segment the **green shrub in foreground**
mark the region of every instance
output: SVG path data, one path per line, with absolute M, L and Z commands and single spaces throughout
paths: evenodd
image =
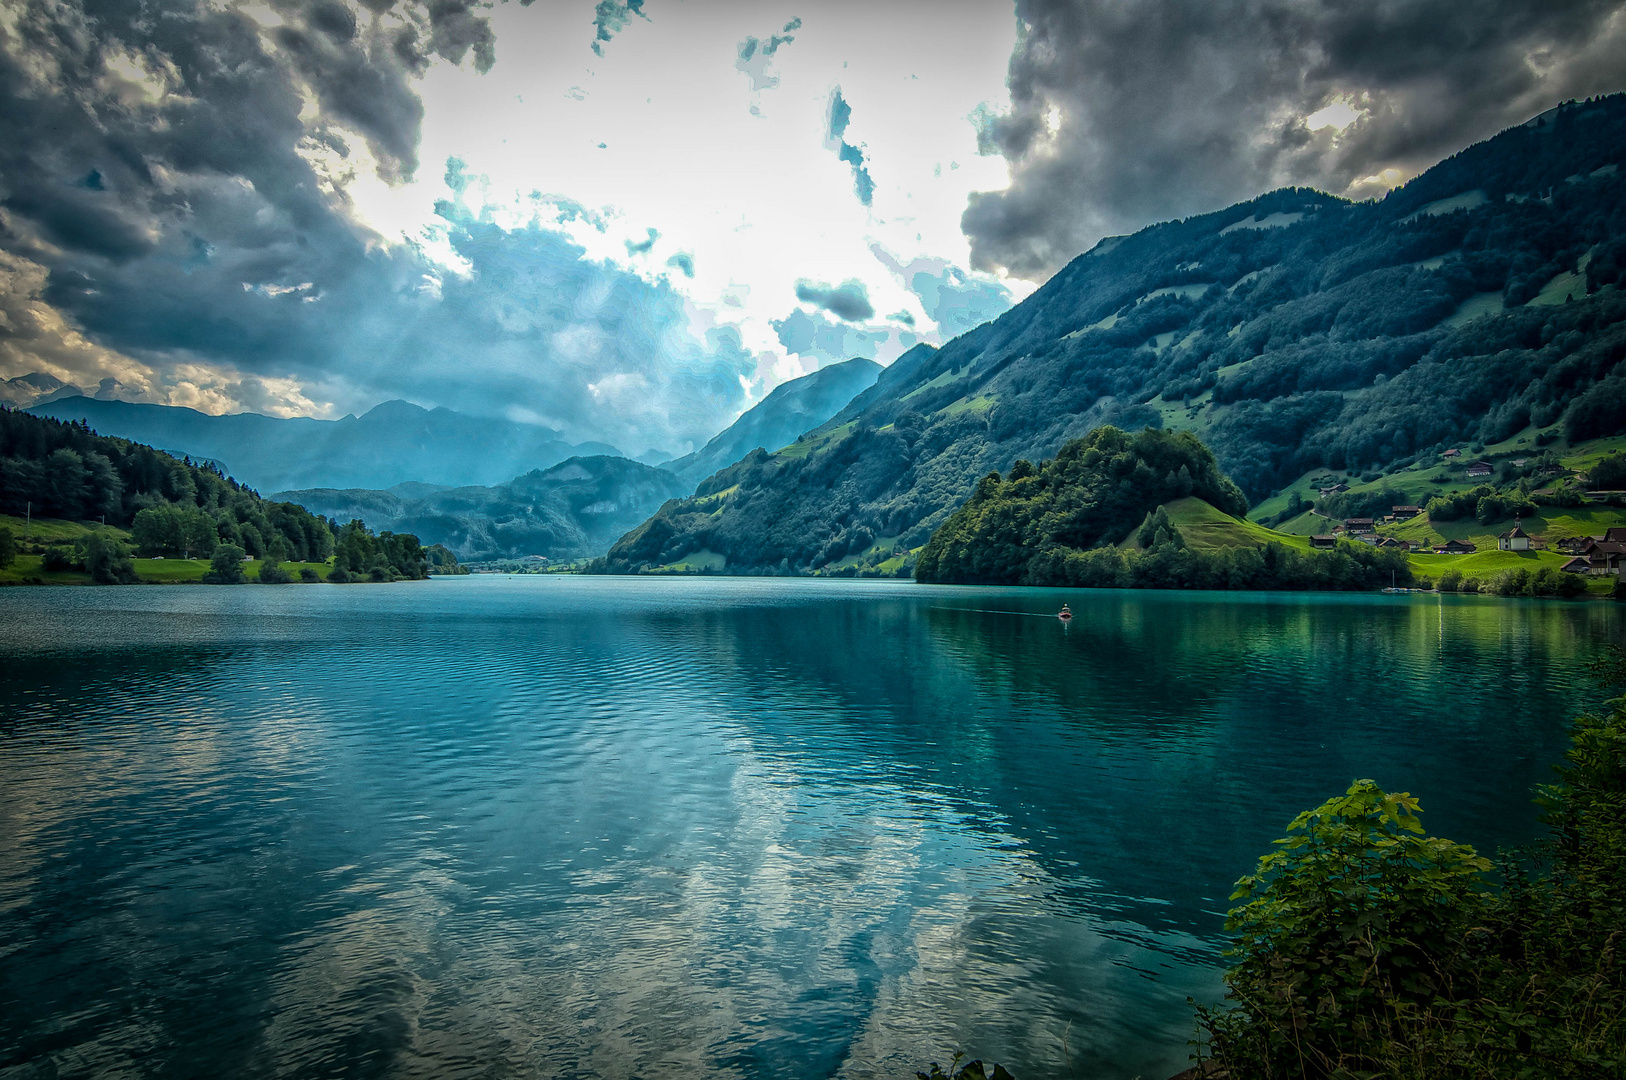
M 1423 835 L 1416 800 L 1359 780 L 1344 795 L 1294 819 L 1288 836 L 1238 887 L 1227 927 L 1238 934 L 1226 980 L 1233 1008 L 1198 1010 L 1208 1055 L 1238 1080 L 1299 1077 L 1420 1079 L 1442 1077 L 1533 1080 L 1617 1080 L 1626 1074 L 1626 793 L 1626 698 L 1617 698 L 1600 714 L 1579 717 L 1558 783 L 1541 788 L 1539 802 L 1553 837 L 1533 852 L 1531 863 L 1504 865 L 1499 887 L 1488 880 L 1489 863 L 1466 846 Z M 1616 658 L 1614 680 L 1626 679 L 1626 661 Z

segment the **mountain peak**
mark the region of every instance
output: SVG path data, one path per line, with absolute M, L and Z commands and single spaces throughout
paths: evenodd
M 377 405 L 362 415 L 362 420 L 397 421 L 415 419 L 429 414 L 430 410 L 403 399 L 391 399 Z
M 22 408 L 68 397 L 83 396 L 83 391 L 75 385 L 66 383 L 52 375 L 41 372 L 34 372 L 0 381 L 0 402 Z

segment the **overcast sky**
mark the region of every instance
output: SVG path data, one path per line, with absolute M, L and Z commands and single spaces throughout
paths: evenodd
M 338 416 L 394 397 L 549 425 L 572 437 L 680 453 L 705 440 L 779 382 L 854 355 L 889 361 L 918 341 L 940 342 L 1002 311 L 1100 238 L 1300 182 L 1359 199 L 1379 195 L 1440 158 L 1565 99 L 1626 86 L 1626 21 L 1619 2 L 1227 0 L 921 0 L 817 3 L 571 0 L 486 5 L 467 0 L 293 0 L 0 2 L 0 376 L 42 371 L 113 396 L 221 410 Z

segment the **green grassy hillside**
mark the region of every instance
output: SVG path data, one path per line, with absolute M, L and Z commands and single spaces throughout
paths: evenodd
M 1407 557 L 1414 574 L 1433 582 L 1450 569 L 1461 576 L 1486 581 L 1507 570 L 1559 568 L 1571 557 L 1552 551 L 1503 551 L 1496 549 L 1495 536 L 1506 528 L 1491 532 L 1475 523 L 1443 523 L 1444 535 L 1431 529 L 1422 517 L 1381 531 L 1415 540 L 1426 534 L 1434 544 L 1450 538 L 1481 542 L 1484 549 L 1469 555 L 1437 555 L 1427 552 L 1413 552 Z M 1204 550 L 1231 547 L 1256 547 L 1273 542 L 1300 551 L 1309 549 L 1307 536 L 1281 531 L 1227 515 L 1199 499 L 1189 497 L 1162 506 L 1191 549 Z M 1553 534 L 1594 535 L 1611 525 L 1626 525 L 1626 513 L 1612 509 L 1608 511 L 1577 510 L 1552 512 L 1551 519 L 1527 519 L 1525 529 L 1534 533 L 1552 523 Z M 1613 588 L 1613 578 L 1588 580 L 1591 592 L 1601 594 Z M 1133 534 L 1121 547 L 1140 548 Z
M 1248 513 L 1251 520 L 1268 521 L 1285 511 L 1295 493 L 1303 502 L 1317 501 L 1319 487 L 1340 483 L 1347 485 L 1351 497 L 1387 490 L 1397 495 L 1395 502 L 1422 505 L 1435 496 L 1462 491 L 1487 482 L 1487 478 L 1470 478 L 1465 474 L 1468 463 L 1481 461 L 1493 466 L 1492 483 L 1505 476 L 1514 461 L 1529 459 L 1545 451 L 1555 455 L 1569 478 L 1585 472 L 1606 455 L 1626 450 L 1626 434 L 1569 442 L 1559 424 L 1543 429 L 1528 427 L 1499 443 L 1485 444 L 1462 443 L 1440 448 L 1460 450 L 1458 458 L 1448 460 L 1435 453 L 1408 465 L 1363 479 L 1360 474 L 1341 470 L 1317 469 L 1302 474 L 1271 496 L 1254 504 Z
M 83 522 L 67 520 L 35 517 L 31 519 L 0 514 L 0 527 L 9 529 L 18 543 L 28 542 L 50 544 L 71 544 L 81 539 L 89 532 L 105 530 L 127 544 L 131 537 L 127 529 L 102 525 L 96 521 Z
M 1266 528 L 1254 522 L 1226 514 L 1198 498 L 1188 497 L 1164 505 L 1167 513 L 1190 547 L 1201 550 L 1229 547 L 1256 547 L 1268 543 L 1277 543 L 1300 550 L 1310 550 L 1307 537 Z

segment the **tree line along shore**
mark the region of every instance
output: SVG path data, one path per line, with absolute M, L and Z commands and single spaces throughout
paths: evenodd
M 375 533 L 357 519 L 341 525 L 292 503 L 267 501 L 211 464 L 175 457 L 140 443 L 98 435 L 84 426 L 0 409 L 0 584 L 130 584 L 144 582 L 272 583 L 420 580 L 434 573 L 460 573 L 454 554 L 439 545 L 425 548 L 413 534 Z

